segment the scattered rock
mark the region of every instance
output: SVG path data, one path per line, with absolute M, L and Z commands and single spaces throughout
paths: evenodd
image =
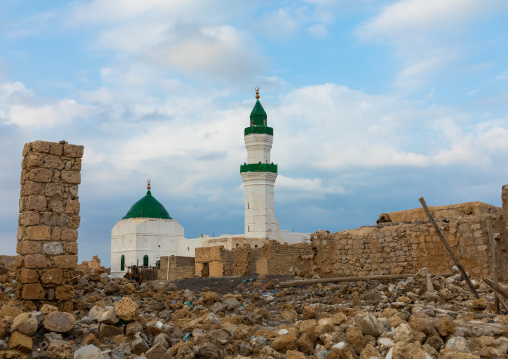
M 75 319 L 73 315 L 69 313 L 63 312 L 51 312 L 44 318 L 43 325 L 46 330 L 53 332 L 63 333 L 67 333 L 71 331 L 75 328 Z
M 117 315 L 123 320 L 129 322 L 134 321 L 138 318 L 139 314 L 139 305 L 132 300 L 128 297 L 124 297 L 116 304 L 115 309 Z

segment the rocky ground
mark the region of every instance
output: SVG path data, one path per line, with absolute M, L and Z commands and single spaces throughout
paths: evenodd
M 208 278 L 176 282 L 154 281 L 138 285 L 124 279 L 110 278 L 106 273 L 85 275 L 75 279 L 76 297 L 73 313 L 59 312 L 56 307 L 46 304 L 37 311 L 24 312 L 13 297 L 14 288 L 9 285 L 1 285 L 0 334 L 0 358 L 48 358 L 53 359 L 146 358 L 150 359 L 179 358 L 365 358 L 508 358 L 508 316 L 492 314 L 493 293 L 486 285 L 475 279 L 474 284 L 482 298 L 477 300 L 467 289 L 459 274 L 449 277 L 432 277 L 433 290 L 428 290 L 424 269 L 407 280 L 355 282 L 281 288 L 278 283 L 289 278 L 265 277 Z

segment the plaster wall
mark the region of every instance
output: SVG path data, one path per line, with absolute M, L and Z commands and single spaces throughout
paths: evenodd
M 179 241 L 184 240 L 184 228 L 175 220 L 147 218 L 139 218 L 134 219 L 119 220 L 112 230 L 111 245 L 111 274 L 115 276 L 123 276 L 127 271 L 127 266 L 138 264 L 143 265 L 143 256 L 148 255 L 150 266 L 155 266 L 157 261 L 162 256 L 178 255 Z M 121 269 L 121 256 L 125 255 L 125 267 L 123 271 Z
M 249 164 L 266 163 L 270 163 L 270 153 L 273 141 L 273 136 L 265 134 L 252 134 L 244 137 L 245 143 L 247 150 L 247 163 Z
M 276 173 L 266 172 L 244 172 L 240 174 L 244 183 L 245 203 L 245 236 L 251 238 L 257 238 L 276 239 L 276 233 L 280 230 L 274 211 L 274 185 L 277 175 Z

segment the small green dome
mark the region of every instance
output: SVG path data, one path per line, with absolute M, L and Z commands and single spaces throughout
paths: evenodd
M 256 102 L 256 103 L 250 115 L 251 123 L 251 127 L 252 125 L 259 126 L 266 126 L 267 124 L 267 115 L 258 98 Z
M 146 195 L 134 204 L 127 213 L 122 219 L 137 218 L 153 218 L 168 219 L 172 219 L 167 211 L 162 204 L 153 197 L 150 190 L 148 190 Z

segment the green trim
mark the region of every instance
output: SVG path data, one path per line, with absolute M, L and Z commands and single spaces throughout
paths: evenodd
M 121 271 L 124 271 L 125 269 L 125 257 L 123 254 L 121 257 Z
M 267 164 L 259 162 L 258 164 L 248 164 L 244 163 L 244 164 L 240 166 L 240 173 L 247 172 L 268 172 L 277 173 L 278 167 L 278 165 L 271 163 L 272 164 Z
M 253 126 L 245 128 L 244 132 L 244 136 L 246 136 L 252 134 L 266 134 L 274 136 L 273 135 L 273 128 L 266 126 Z
M 143 260 L 143 266 L 146 266 L 146 268 L 149 264 L 149 259 L 148 255 L 144 255 Z
M 149 189 L 146 196 L 142 198 L 133 205 L 128 212 L 122 219 L 137 218 L 153 218 L 168 219 L 172 219 L 167 211 L 161 203 L 154 198 L 151 194 Z

